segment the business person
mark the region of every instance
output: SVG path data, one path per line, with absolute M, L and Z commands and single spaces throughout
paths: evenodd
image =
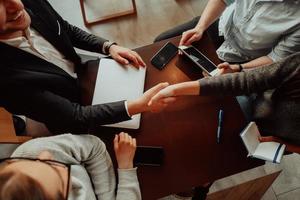
M 140 56 L 135 52 L 107 40 L 88 33 L 70 24 L 61 17 L 51 6 L 46 0 L 5 0 L 0 2 L 0 106 L 4 107 L 12 113 L 23 115 L 37 121 L 44 123 L 52 133 L 63 133 L 67 132 L 78 133 L 85 133 L 88 129 L 97 125 L 113 123 L 129 119 L 134 114 L 146 111 L 157 111 L 163 108 L 167 104 L 163 103 L 154 107 L 150 107 L 146 105 L 147 99 L 167 85 L 161 84 L 155 87 L 136 100 L 116 102 L 92 106 L 84 106 L 80 105 L 80 97 L 79 88 L 76 71 L 79 71 L 83 66 L 79 57 L 75 52 L 74 47 L 95 52 L 111 55 L 113 59 L 123 64 L 133 63 L 136 67 L 145 65 Z
M 211 37 L 217 49 L 218 56 L 223 62 L 218 67 L 222 69 L 220 73 L 229 73 L 241 71 L 243 69 L 249 69 L 270 64 L 296 52 L 300 51 L 300 17 L 299 0 L 270 0 L 266 1 L 254 0 L 209 0 L 207 5 L 201 16 L 193 19 L 192 21 L 188 22 L 163 33 L 154 40 L 159 41 L 168 38 L 181 35 L 180 45 L 188 45 L 201 39 L 203 34 L 206 30 Z
M 203 96 L 212 95 L 243 95 L 256 94 L 256 98 L 252 102 L 252 118 L 257 124 L 259 128 L 264 135 L 272 135 L 284 139 L 289 142 L 300 145 L 300 59 L 300 52 L 299 52 L 270 65 L 238 73 L 234 73 L 226 74 L 221 76 L 204 78 L 196 81 L 185 82 L 171 85 L 162 90 L 153 97 L 149 103 L 150 104 L 153 102 L 169 97 L 176 97 L 184 95 L 199 95 Z
M 115 136 L 114 143 L 114 147 L 116 158 L 118 165 L 118 185 L 116 179 L 112 162 L 104 143 L 97 137 L 90 135 L 73 135 L 69 134 L 35 139 L 27 142 L 18 147 L 13 153 L 10 158 L 2 160 L 0 167 L 0 200 L 7 199 L 22 200 L 26 199 L 35 200 L 39 199 L 48 200 L 52 199 L 59 200 L 67 199 L 90 200 L 112 200 L 116 199 L 129 200 L 140 200 L 141 196 L 137 176 L 137 168 L 133 168 L 133 162 L 136 146 L 136 140 L 132 138 L 127 133 L 121 133 Z

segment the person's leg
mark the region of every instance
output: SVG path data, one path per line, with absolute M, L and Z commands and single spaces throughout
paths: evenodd
M 254 93 L 253 95 L 247 96 L 243 95 L 245 96 L 237 96 L 236 98 L 238 102 L 243 113 L 247 123 L 252 121 L 253 119 L 253 102 L 256 98 L 256 96 Z
M 196 17 L 190 21 L 175 27 L 164 32 L 159 35 L 155 38 L 154 42 L 156 42 L 170 38 L 181 35 L 183 32 L 193 28 L 196 26 L 200 18 L 200 16 Z
M 208 27 L 207 32 L 208 35 L 212 41 L 216 49 L 217 49 L 221 46 L 224 41 L 224 37 L 223 36 L 219 36 L 219 28 L 218 30 L 219 24 L 219 20 L 216 20 L 215 22 Z

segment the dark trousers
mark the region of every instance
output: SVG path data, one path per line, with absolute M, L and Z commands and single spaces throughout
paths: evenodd
M 200 18 L 200 16 L 193 18 L 192 20 L 185 23 L 177 26 L 162 33 L 155 38 L 154 42 L 157 42 L 163 40 L 181 35 L 182 33 L 195 27 L 197 24 Z M 216 49 L 224 42 L 224 38 L 223 37 L 218 35 L 218 28 L 219 20 L 218 20 L 215 22 L 210 26 L 209 26 L 207 30 L 206 29 L 208 35 L 212 40 Z

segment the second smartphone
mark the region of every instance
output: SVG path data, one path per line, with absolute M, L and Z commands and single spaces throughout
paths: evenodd
M 168 42 L 151 58 L 151 64 L 157 68 L 157 69 L 162 70 L 169 62 L 177 53 L 179 48 L 170 42 Z
M 136 165 L 140 165 L 157 166 L 161 166 L 163 162 L 164 152 L 163 148 L 162 147 L 150 146 L 137 146 L 137 147 L 134 160 L 134 164 Z
M 211 61 L 203 54 L 197 49 L 193 46 L 192 45 L 190 46 L 181 46 L 180 45 L 179 50 L 183 52 L 183 54 L 187 56 L 190 59 L 198 66 L 204 71 L 210 75 L 210 76 L 214 76 L 218 74 L 219 72 L 219 70 L 215 64 Z

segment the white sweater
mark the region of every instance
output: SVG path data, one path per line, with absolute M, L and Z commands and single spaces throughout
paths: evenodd
M 96 195 L 98 200 L 140 200 L 141 196 L 137 177 L 136 168 L 124 170 L 118 169 L 119 185 L 118 183 L 117 194 L 115 194 L 116 184 L 115 175 L 111 159 L 107 151 L 104 143 L 97 137 L 90 135 L 76 135 L 67 134 L 55 136 L 34 139 L 23 144 L 15 150 L 11 157 L 25 157 L 36 158 L 41 152 L 46 150 L 53 154 L 54 160 L 66 163 L 71 164 L 71 182 L 72 188 L 69 194 L 69 200 L 96 200 Z M 94 190 L 92 185 L 96 188 Z

